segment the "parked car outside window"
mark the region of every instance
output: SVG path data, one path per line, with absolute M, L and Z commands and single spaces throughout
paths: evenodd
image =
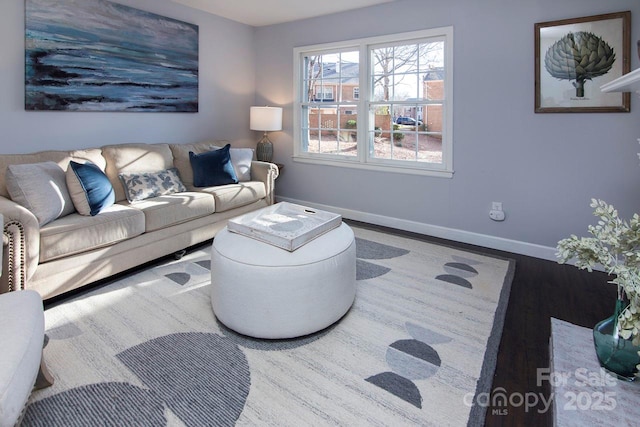
M 414 118 L 408 117 L 398 117 L 396 121 L 396 124 L 401 125 L 407 125 L 414 126 L 416 125 L 416 121 Z M 418 125 L 422 125 L 422 121 L 418 121 Z

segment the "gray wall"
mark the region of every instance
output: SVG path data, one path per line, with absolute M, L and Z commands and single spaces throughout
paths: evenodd
M 628 10 L 632 10 L 632 70 L 640 66 L 635 45 L 640 36 L 640 3 L 636 0 L 545 0 L 529 1 L 497 0 L 451 0 L 447 1 L 403 0 L 362 10 L 256 29 L 256 102 L 284 106 L 284 131 L 272 135 L 275 145 L 275 160 L 286 165 L 276 189 L 279 197 L 338 209 L 348 216 L 369 221 L 553 259 L 556 241 L 572 233 L 583 235 L 593 219 L 589 205 L 591 197 L 602 198 L 616 205 L 624 216 L 640 211 L 640 162 L 636 154 L 640 149 L 640 96 L 632 95 L 632 113 L 562 114 L 534 114 L 534 23 Z M 454 27 L 454 174 L 452 179 L 395 174 L 292 162 L 293 47 L 450 25 Z M 507 220 L 499 224 L 487 218 L 491 201 L 502 201 L 507 215 Z
M 49 149 L 68 149 L 131 142 L 191 142 L 209 139 L 230 139 L 237 145 L 255 144 L 255 134 L 249 130 L 248 112 L 255 95 L 255 70 L 253 48 L 254 28 L 178 5 L 168 1 L 162 3 L 152 0 L 123 0 L 118 2 L 154 13 L 199 25 L 199 113 L 135 113 L 63 112 L 24 112 L 24 0 L 1 0 L 0 9 L 0 153 L 30 152 Z

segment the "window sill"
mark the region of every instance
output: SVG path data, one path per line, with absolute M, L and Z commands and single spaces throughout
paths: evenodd
M 381 163 L 362 163 L 355 160 L 346 160 L 307 157 L 299 156 L 293 156 L 292 159 L 295 162 L 320 165 L 340 167 L 384 172 L 391 173 L 430 176 L 444 178 L 452 178 L 454 173 L 452 170 L 444 170 L 430 169 L 408 166 L 383 164 Z

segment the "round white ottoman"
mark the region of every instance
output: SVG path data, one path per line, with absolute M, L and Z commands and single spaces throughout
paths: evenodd
M 211 297 L 213 310 L 216 316 L 224 325 L 242 334 L 259 338 L 277 339 L 297 337 L 319 331 L 339 320 L 350 308 L 355 298 L 356 288 L 356 249 L 353 231 L 344 223 L 338 227 L 318 237 L 292 252 L 277 247 L 236 233 L 229 232 L 226 227 L 215 236 L 212 249 L 212 263 L 211 267 L 212 287 Z

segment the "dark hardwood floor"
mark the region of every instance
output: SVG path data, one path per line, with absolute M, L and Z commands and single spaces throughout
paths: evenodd
M 403 235 L 426 241 L 438 243 L 515 260 L 516 267 L 499 350 L 498 359 L 492 390 L 502 388 L 507 395 L 514 393 L 543 395 L 548 401 L 550 392 L 548 384 L 537 385 L 537 368 L 549 368 L 549 353 L 550 319 L 554 317 L 582 326 L 592 328 L 596 323 L 612 314 L 616 297 L 615 286 L 607 283 L 608 275 L 598 272 L 589 273 L 571 266 L 520 255 L 389 228 L 349 220 L 345 222 L 361 227 Z M 485 426 L 553 426 L 551 410 L 543 412 L 541 404 L 527 411 L 523 406 L 488 408 Z M 58 297 L 45 302 L 45 307 L 56 305 L 72 296 L 109 283 L 122 275 L 131 274 L 130 270 L 115 277 L 97 282 L 93 285 Z M 160 263 L 161 259 L 137 268 L 144 268 Z M 210 244 L 208 241 L 193 248 Z
M 611 315 L 615 306 L 616 290 L 615 286 L 607 283 L 609 276 L 601 272 L 587 272 L 568 265 L 561 265 L 555 262 L 431 237 L 418 234 L 379 227 L 352 221 L 348 221 L 357 226 L 390 231 L 415 238 L 515 260 L 516 266 L 499 350 L 498 359 L 492 390 L 503 388 L 507 396 L 517 393 L 539 397 L 541 393 L 548 402 L 550 391 L 549 384 L 537 385 L 537 368 L 549 368 L 549 353 L 550 319 L 553 317 L 582 326 L 591 328 L 599 321 Z M 526 411 L 524 405 L 517 407 L 488 407 L 485 426 L 553 426 L 552 410 L 543 411 L 544 405 L 540 404 Z

